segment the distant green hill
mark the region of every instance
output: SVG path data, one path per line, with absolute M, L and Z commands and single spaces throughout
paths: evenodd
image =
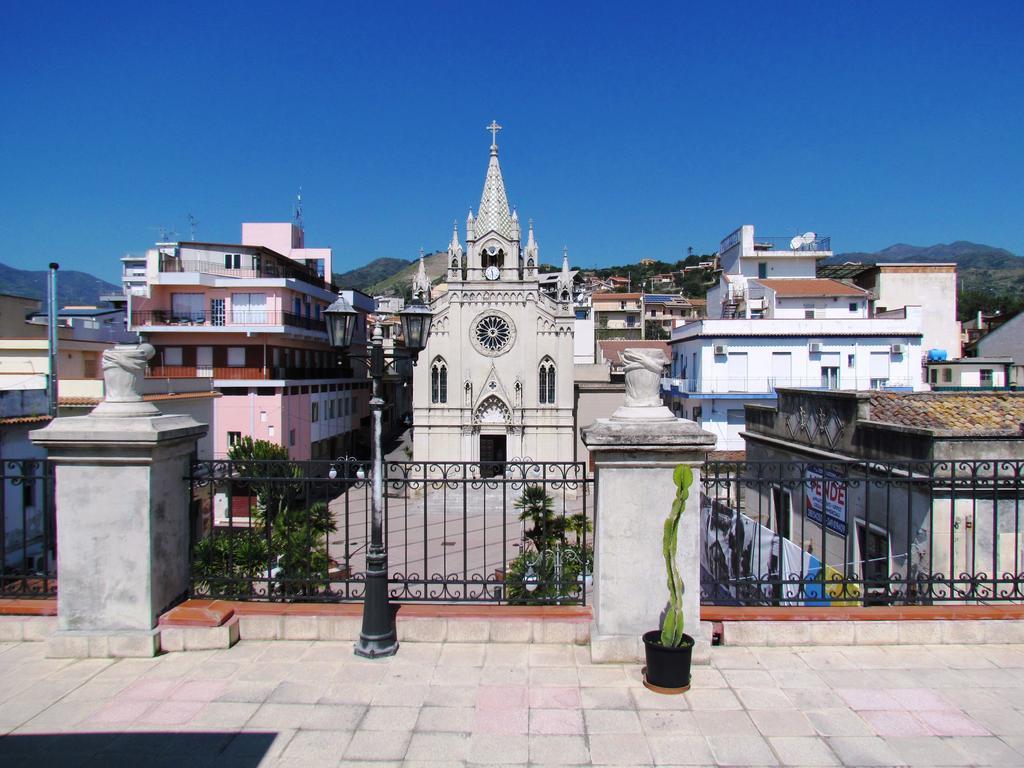
M 365 291 L 371 295 L 387 294 L 402 295 L 408 293 L 413 279 L 418 269 L 418 258 L 410 262 L 406 262 L 402 269 L 388 276 L 369 286 Z M 447 265 L 447 251 L 437 251 L 424 256 L 425 271 L 432 284 L 445 276 Z
M 956 263 L 958 280 L 958 316 L 962 320 L 970 319 L 977 311 L 1011 313 L 1024 309 L 1024 258 L 1005 249 L 966 241 L 956 241 L 949 244 L 939 244 L 927 247 L 897 244 L 874 253 L 854 252 L 833 255 L 826 263 L 837 264 L 848 262 L 877 263 L 891 262 Z
M 409 266 L 410 262 L 402 259 L 383 257 L 375 260 L 361 267 L 342 273 L 334 273 L 333 278 L 334 282 L 340 289 L 354 289 L 366 292 L 371 286 L 388 278 Z
M 60 306 L 75 305 L 96 305 L 101 294 L 120 293 L 122 287 L 111 284 L 85 272 L 73 270 L 59 270 L 57 278 L 58 294 L 58 302 Z M 0 263 L 0 292 L 30 297 L 46 301 L 49 270 L 22 270 Z

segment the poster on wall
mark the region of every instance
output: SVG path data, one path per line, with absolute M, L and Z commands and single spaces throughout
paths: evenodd
M 847 533 L 847 487 L 845 479 L 836 472 L 817 465 L 809 465 L 806 470 L 805 485 L 805 511 L 807 519 L 817 523 L 837 535 L 845 537 Z

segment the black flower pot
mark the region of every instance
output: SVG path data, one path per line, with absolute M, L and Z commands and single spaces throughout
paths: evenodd
M 694 640 L 690 635 L 683 634 L 683 644 L 677 647 L 665 647 L 660 642 L 661 630 L 652 630 L 642 636 L 645 648 L 646 665 L 643 671 L 643 684 L 649 689 L 658 693 L 673 694 L 683 693 L 690 688 L 690 670 Z

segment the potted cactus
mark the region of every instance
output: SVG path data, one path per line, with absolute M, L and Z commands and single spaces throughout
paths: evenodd
M 656 692 L 670 694 L 684 693 L 690 686 L 690 670 L 694 638 L 684 633 L 683 595 L 684 587 L 676 562 L 679 526 L 693 479 L 693 474 L 690 466 L 680 465 L 674 471 L 673 478 L 676 490 L 670 513 L 664 523 L 663 548 L 669 594 L 669 601 L 659 630 L 653 630 L 643 635 L 646 663 L 643 673 L 643 683 L 649 689 Z

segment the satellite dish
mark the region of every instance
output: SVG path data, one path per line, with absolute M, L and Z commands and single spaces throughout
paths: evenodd
M 810 231 L 800 235 L 796 236 L 791 239 L 790 246 L 791 250 L 798 250 L 807 245 L 814 243 L 817 239 L 816 233 Z

